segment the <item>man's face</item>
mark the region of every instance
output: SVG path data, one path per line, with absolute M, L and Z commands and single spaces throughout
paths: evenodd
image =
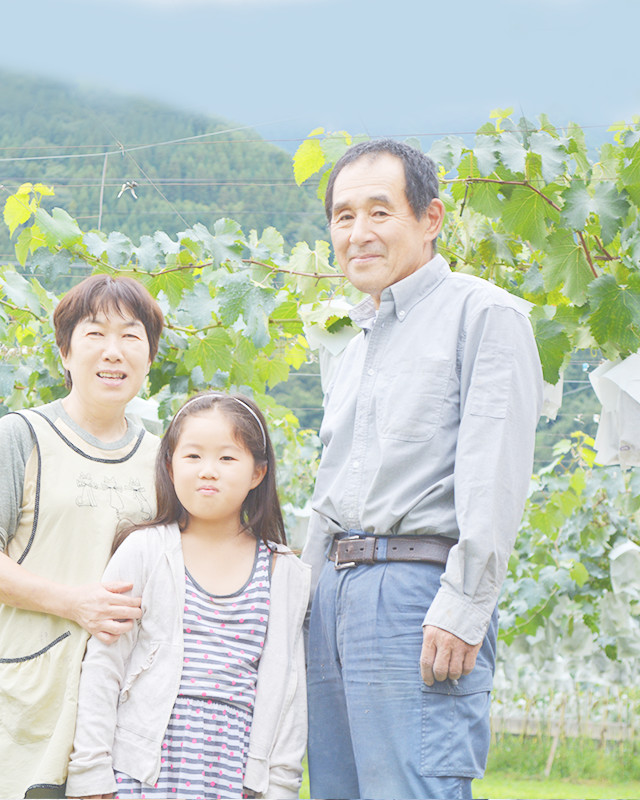
M 364 156 L 343 168 L 335 180 L 330 228 L 336 258 L 344 274 L 355 287 L 371 295 L 378 307 L 382 290 L 410 275 L 432 258 L 432 242 L 442 226 L 443 206 L 439 200 L 434 199 L 420 221 L 416 219 L 406 197 L 404 167 L 402 161 L 395 156 L 385 153 L 374 157 Z

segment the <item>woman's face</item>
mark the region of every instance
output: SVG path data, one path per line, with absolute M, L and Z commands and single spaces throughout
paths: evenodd
M 125 406 L 138 393 L 150 368 L 150 355 L 148 338 L 143 323 L 124 309 L 122 314 L 114 309 L 98 311 L 94 318 L 81 320 L 73 330 L 69 350 L 62 358 L 63 367 L 70 372 L 73 384 L 70 395 L 94 413 L 101 407 Z

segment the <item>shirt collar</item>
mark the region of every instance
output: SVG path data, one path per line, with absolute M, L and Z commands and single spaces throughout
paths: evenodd
M 362 329 L 367 331 L 372 329 L 376 320 L 378 311 L 372 298 L 368 296 L 349 311 L 349 315 L 353 321 Z
M 381 304 L 389 302 L 393 304 L 397 318 L 402 321 L 414 305 L 433 291 L 451 272 L 449 265 L 440 254 L 436 254 L 430 261 L 407 277 L 385 289 L 381 295 Z M 372 298 L 368 296 L 351 310 L 350 317 L 359 327 L 365 330 L 370 330 L 374 325 L 378 310 Z

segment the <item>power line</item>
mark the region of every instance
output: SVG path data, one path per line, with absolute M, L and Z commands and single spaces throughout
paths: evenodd
M 198 140 L 219 136 L 223 134 L 255 129 L 262 125 L 246 125 L 222 130 L 164 141 L 125 146 L 114 136 L 118 145 L 116 149 L 107 150 L 108 145 L 94 145 L 96 152 L 31 156 L 1 157 L 0 163 L 45 160 L 62 160 L 82 158 L 102 158 L 106 155 L 124 154 L 152 148 L 173 145 L 200 144 L 219 146 L 223 144 L 232 144 L 237 145 L 291 143 L 304 141 L 307 137 L 299 137 L 288 139 L 267 139 L 260 137 L 253 139 L 240 139 L 218 140 L 206 142 Z M 538 132 L 546 132 L 546 128 L 515 128 L 496 131 L 481 132 L 475 131 L 429 132 L 386 135 L 386 138 L 402 139 L 409 138 L 428 138 L 475 135 L 480 136 L 503 136 L 518 133 L 530 134 Z M 14 145 L 0 147 L 0 150 L 8 150 L 32 148 L 48 149 L 57 148 L 91 148 L 87 145 Z M 581 130 L 590 129 L 611 129 L 611 124 L 579 125 Z M 341 134 L 328 134 L 325 138 L 344 139 Z M 552 126 L 563 131 L 563 126 Z M 103 124 L 103 119 L 97 118 Z
M 211 216 L 217 215 L 221 215 L 225 217 L 243 217 L 249 215 L 253 216 L 258 215 L 272 217 L 276 214 L 291 217 L 317 217 L 325 220 L 324 214 L 311 211 L 278 211 L 259 209 L 248 209 L 240 211 L 236 209 L 228 210 L 220 209 L 209 203 L 208 208 L 212 209 Z M 136 220 L 147 219 L 157 217 L 173 216 L 173 213 L 169 211 L 147 211 L 145 212 L 136 212 L 135 217 Z M 115 209 L 106 211 L 102 216 L 121 218 L 126 220 L 130 217 L 129 212 Z M 90 214 L 78 215 L 75 217 L 76 221 L 98 219 L 99 213 Z
M 174 176 L 159 178 L 157 182 L 150 179 L 142 172 L 148 182 L 138 180 L 139 186 L 148 185 L 155 186 L 159 183 L 170 186 L 209 187 L 215 186 L 224 187 L 255 188 L 275 188 L 289 187 L 299 189 L 298 184 L 293 180 L 267 180 L 263 179 L 253 180 L 232 180 L 224 178 L 178 178 Z M 5 183 L 13 182 L 18 185 L 26 182 L 37 183 L 44 183 L 55 186 L 81 188 L 95 188 L 101 185 L 97 180 L 74 184 L 70 183 L 61 183 L 61 181 L 73 181 L 76 176 L 72 172 L 71 176 L 57 176 L 53 178 L 48 178 L 41 175 L 31 178 L 26 176 L 18 177 L 4 178 Z M 440 178 L 441 187 L 466 183 L 470 180 L 474 183 L 479 183 L 490 177 L 472 179 L 462 176 L 453 178 Z M 128 173 L 126 178 L 110 178 L 105 185 L 115 187 L 131 177 Z M 321 179 L 313 176 L 305 181 L 305 186 L 311 189 L 318 186 Z M 547 185 L 546 181 L 542 178 L 529 177 L 528 183 L 533 186 L 537 185 L 543 187 Z M 565 175 L 564 179 L 567 184 L 575 182 L 579 183 L 584 179 L 574 175 Z M 591 184 L 595 185 L 599 183 L 611 183 L 610 178 L 604 177 L 591 180 Z M 499 179 L 492 179 L 494 183 L 498 183 Z
M 309 136 L 287 138 L 283 137 L 276 138 L 264 137 L 207 141 L 200 141 L 212 136 L 218 136 L 224 133 L 256 129 L 270 123 L 259 123 L 259 124 L 239 126 L 221 131 L 210 132 L 163 142 L 150 143 L 134 145 L 127 149 L 145 148 L 173 144 L 187 145 L 194 144 L 205 146 L 227 144 L 290 144 L 303 142 Z M 426 138 L 475 135 L 482 136 L 501 136 L 515 133 L 530 134 L 538 132 L 547 132 L 547 128 L 537 127 L 515 127 L 496 131 L 479 132 L 475 130 L 414 132 L 397 134 L 381 134 L 385 138 L 399 139 L 416 138 Z M 80 148 L 95 149 L 111 147 L 110 144 L 99 143 L 83 145 L 41 144 L 10 145 L 0 146 L 0 151 L 13 150 L 40 149 L 40 150 Z M 581 130 L 601 130 L 610 131 L 612 127 L 611 123 L 577 124 Z M 568 127 L 570 123 L 551 125 L 557 131 L 561 131 Z M 332 134 L 329 132 L 324 138 L 343 139 L 343 135 L 339 133 Z M 629 124 L 628 129 L 634 129 Z M 103 150 L 99 155 L 105 155 Z
M 294 180 L 229 180 L 206 177 L 202 178 L 187 178 L 165 177 L 159 178 L 154 182 L 167 186 L 185 186 L 197 188 L 202 187 L 206 188 L 210 186 L 251 188 L 262 187 L 286 187 L 299 188 Z M 96 188 L 101 186 L 101 180 L 86 181 L 81 183 L 60 183 L 65 180 L 73 181 L 75 176 L 67 178 L 63 176 L 58 176 L 52 181 L 47 181 L 48 185 L 59 185 L 63 188 Z M 6 177 L 2 179 L 5 183 L 14 182 L 42 182 L 40 177 L 29 180 L 29 178 Z M 112 178 L 104 183 L 105 187 L 118 188 L 127 178 Z M 151 185 L 142 181 L 138 181 L 138 186 Z
M 126 147 L 120 143 L 116 136 L 114 138 L 118 145 L 117 149 L 92 153 L 59 155 L 15 157 L 0 158 L 0 162 L 16 162 L 25 161 L 62 159 L 103 157 L 106 155 L 128 154 L 132 152 L 158 147 L 183 143 L 188 142 L 206 137 L 211 137 L 220 135 L 224 133 L 228 133 L 250 129 L 256 126 L 239 126 L 234 128 L 187 137 L 166 141 L 143 144 Z

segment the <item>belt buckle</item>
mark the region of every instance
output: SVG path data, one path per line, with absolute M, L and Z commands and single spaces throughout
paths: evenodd
M 353 535 L 336 540 L 336 551 L 334 557 L 334 565 L 336 570 L 340 570 L 349 569 L 357 566 L 356 562 L 352 561 L 341 563 L 339 562 L 340 548 L 340 544 L 343 542 L 356 540 L 360 538 L 358 535 Z

